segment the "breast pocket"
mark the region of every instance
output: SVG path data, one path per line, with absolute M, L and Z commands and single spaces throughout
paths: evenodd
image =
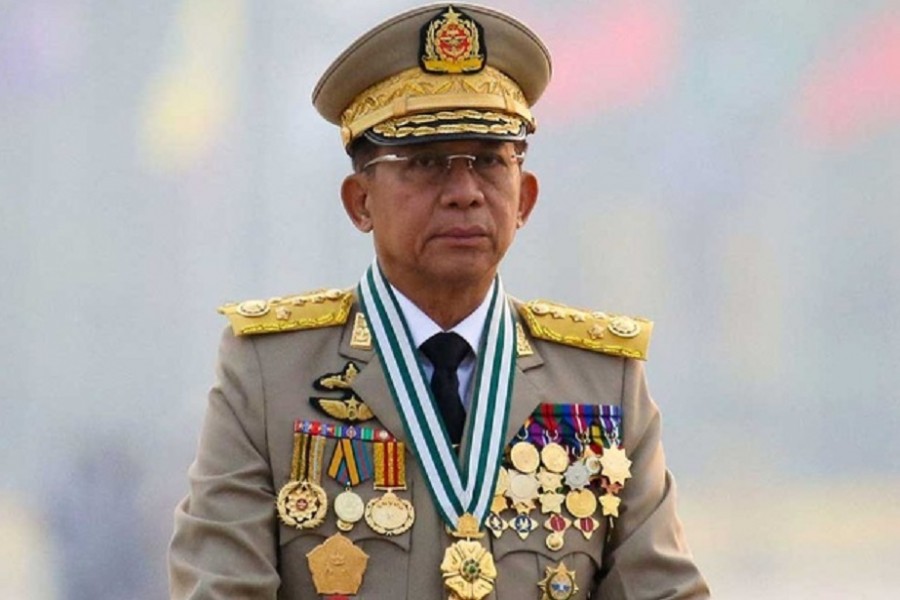
M 402 589 L 405 590 L 411 541 L 410 530 L 396 535 L 387 536 L 373 531 L 363 518 L 356 522 L 350 531 L 343 531 L 338 528 L 334 507 L 334 501 L 344 488 L 326 475 L 321 483 L 329 501 L 324 522 L 313 529 L 299 529 L 290 527 L 279 521 L 279 570 L 282 580 L 278 598 L 308 598 L 315 589 L 307 555 L 331 536 L 340 533 L 369 556 L 361 587 L 355 598 L 362 600 L 384 597 L 384 591 L 398 589 L 398 582 L 402 582 Z M 370 479 L 353 488 L 364 504 L 382 496 L 385 492 L 375 490 Z M 396 491 L 398 497 L 412 501 L 413 492 L 412 469 L 407 472 L 407 491 Z M 328 457 L 333 448 L 334 440 L 329 440 Z
M 579 591 L 571 598 L 583 599 L 589 597 L 593 581 L 602 564 L 603 543 L 606 536 L 606 524 L 602 522 L 592 534 L 590 539 L 586 539 L 580 531 L 570 527 L 565 533 L 563 546 L 557 550 L 551 550 L 546 543 L 548 531 L 542 525 L 550 517 L 537 510 L 528 515 L 539 523 L 539 528 L 532 531 L 524 541 L 513 531 L 507 530 L 497 539 L 493 539 L 492 546 L 498 573 L 496 589 L 498 600 L 517 600 L 541 597 L 540 582 L 547 579 L 548 569 L 555 569 L 562 563 L 568 571 L 574 571 L 574 581 Z M 508 510 L 504 515 L 509 520 L 514 515 Z

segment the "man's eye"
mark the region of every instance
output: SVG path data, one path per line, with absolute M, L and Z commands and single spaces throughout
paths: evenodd
M 475 167 L 479 169 L 490 169 L 505 166 L 506 163 L 504 158 L 501 154 L 494 152 L 486 152 L 484 153 L 480 153 L 475 156 Z
M 411 156 L 408 162 L 409 166 L 414 169 L 429 170 L 439 166 L 440 160 L 438 155 L 431 153 L 419 153 Z

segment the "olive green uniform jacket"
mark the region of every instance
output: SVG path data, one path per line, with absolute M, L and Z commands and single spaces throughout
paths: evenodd
M 291 473 L 293 422 L 299 418 L 334 422 L 310 406 L 314 380 L 325 374 L 340 372 L 349 360 L 360 367 L 352 389 L 371 409 L 380 424 L 405 442 L 405 432 L 376 353 L 349 344 L 356 306 L 341 325 L 266 335 L 235 336 L 227 330 L 221 344 L 216 384 L 211 391 L 197 456 L 189 471 L 190 493 L 177 508 L 169 558 L 172 599 L 317 599 L 305 555 L 338 530 L 331 511 L 324 524 L 310 531 L 285 527 L 277 517 L 274 498 Z M 579 591 L 573 598 L 636 600 L 707 598 L 709 592 L 689 553 L 676 512 L 675 484 L 666 468 L 660 437 L 660 414 L 647 392 L 642 362 L 528 337 L 533 353 L 517 359 L 511 410 L 505 439 L 509 444 L 524 421 L 542 402 L 620 405 L 623 411 L 622 432 L 633 475 L 621 492 L 620 515 L 610 532 L 604 519 L 589 541 L 573 528 L 566 531 L 564 548 L 554 553 L 546 548 L 544 528 L 533 531 L 524 541 L 509 529 L 498 539 L 486 535 L 498 571 L 493 600 L 541 599 L 538 583 L 547 576 L 544 568 L 562 563 L 575 573 Z M 439 567 L 446 547 L 455 540 L 446 534 L 423 479 L 414 448 L 407 444 L 407 492 L 400 494 L 413 502 L 417 515 L 412 529 L 393 538 L 377 534 L 361 521 L 346 535 L 370 556 L 358 599 L 446 599 Z M 341 491 L 339 484 L 324 475 L 323 484 L 331 500 Z M 369 481 L 356 487 L 365 501 L 377 494 Z M 326 460 L 335 442 L 329 439 Z M 544 522 L 538 510 L 531 515 Z

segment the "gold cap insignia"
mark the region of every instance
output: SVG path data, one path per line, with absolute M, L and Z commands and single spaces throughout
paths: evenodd
M 484 68 L 486 57 L 486 49 L 483 39 L 483 29 L 476 21 L 464 13 L 448 6 L 446 10 L 425 24 L 422 29 L 420 55 L 420 65 L 423 70 L 430 73 L 476 73 Z

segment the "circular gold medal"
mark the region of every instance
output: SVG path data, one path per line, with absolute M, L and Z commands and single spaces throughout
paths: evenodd
M 554 442 L 550 442 L 544 446 L 540 453 L 541 459 L 545 467 L 550 471 L 556 473 L 563 473 L 569 465 L 569 459 L 568 454 L 564 447 L 559 444 Z
M 327 510 L 327 495 L 322 487 L 309 481 L 289 481 L 280 491 L 276 501 L 276 505 L 279 516 L 285 524 L 300 529 L 312 529 L 323 523 Z
M 589 517 L 593 515 L 597 508 L 597 499 L 591 490 L 585 489 L 573 490 L 567 494 L 565 503 L 568 510 L 573 516 L 580 519 Z
M 525 503 L 530 502 L 538 498 L 539 494 L 539 484 L 533 474 L 516 472 L 510 475 L 509 488 L 506 495 L 515 503 Z
M 510 459 L 514 467 L 523 473 L 531 473 L 535 471 L 540 463 L 540 456 L 537 449 L 531 443 L 522 441 L 515 444 L 510 451 Z
M 545 543 L 548 549 L 552 551 L 558 551 L 563 548 L 564 544 L 564 533 L 555 531 L 552 531 L 546 538 Z
M 410 529 L 415 519 L 414 507 L 409 501 L 400 498 L 389 490 L 383 496 L 370 500 L 365 507 L 365 519 L 370 528 L 377 533 L 388 536 L 398 535 Z
M 347 489 L 336 497 L 333 504 L 335 515 L 338 517 L 337 526 L 341 531 L 350 531 L 355 523 L 356 523 L 364 516 L 365 508 L 364 502 L 360 496 L 351 490 Z

